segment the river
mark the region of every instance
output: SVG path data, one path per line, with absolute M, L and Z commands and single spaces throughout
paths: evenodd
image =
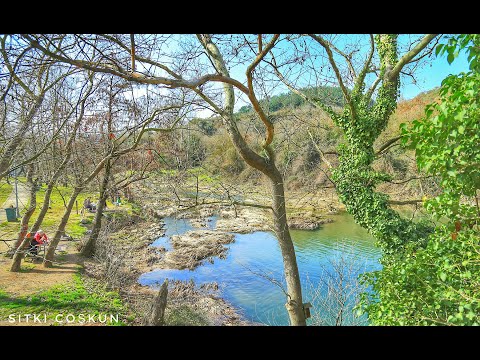
M 304 302 L 312 302 L 312 318 L 307 321 L 312 325 L 334 325 L 338 318 L 339 311 L 338 302 L 334 300 L 350 292 L 350 296 L 346 296 L 347 310 L 342 313 L 342 325 L 367 325 L 365 318 L 355 319 L 351 314 L 351 307 L 354 302 L 356 277 L 359 273 L 381 269 L 379 262 L 381 250 L 374 246 L 374 240 L 364 229 L 354 223 L 349 214 L 334 215 L 335 222 L 323 225 L 319 230 L 291 230 L 301 278 Z M 193 270 L 177 270 L 159 269 L 140 275 L 139 284 L 157 287 L 166 278 L 178 280 L 193 280 L 196 285 L 214 281 L 218 283 L 222 297 L 238 309 L 246 319 L 268 325 L 288 325 L 288 316 L 285 309 L 285 295 L 279 285 L 283 285 L 283 264 L 279 246 L 273 233 L 267 232 L 256 232 L 248 234 L 235 234 L 235 243 L 226 245 L 229 249 L 226 259 L 215 258 L 214 264 L 207 262 Z M 194 229 L 187 219 L 164 218 L 166 233 L 164 237 L 157 239 L 151 246 L 163 246 L 170 250 L 169 237 L 174 234 L 179 234 Z M 215 229 L 216 216 L 209 218 L 207 228 Z M 345 291 L 338 294 L 338 287 L 342 287 Z M 329 280 L 334 286 L 326 286 Z M 344 280 L 339 280 L 342 273 Z

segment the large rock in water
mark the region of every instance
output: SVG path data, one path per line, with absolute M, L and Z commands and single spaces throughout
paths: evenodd
M 251 207 L 238 207 L 236 214 L 233 208 L 222 209 L 216 223 L 216 229 L 222 231 L 240 233 L 250 233 L 256 231 L 268 231 L 272 230 L 271 222 L 271 218 L 266 211 L 267 210 Z
M 325 223 L 330 223 L 334 221 L 329 218 L 324 218 L 313 216 L 305 215 L 307 216 L 293 216 L 289 217 L 288 221 L 290 229 L 311 230 L 315 230 Z
M 233 234 L 215 231 L 205 230 L 188 231 L 182 235 L 174 235 L 170 238 L 173 249 L 165 254 L 162 265 L 163 268 L 178 269 L 182 269 L 187 268 L 191 270 L 200 265 L 205 260 L 213 262 L 213 257 L 217 256 L 221 258 L 225 258 L 228 248 L 223 244 L 233 243 L 235 238 Z
M 205 218 L 194 218 L 190 219 L 190 224 L 195 228 L 203 228 L 207 227 L 207 219 Z

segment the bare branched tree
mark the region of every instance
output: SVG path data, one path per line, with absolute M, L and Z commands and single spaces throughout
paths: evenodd
M 312 325 L 327 326 L 355 326 L 368 325 L 365 316 L 361 317 L 357 316 L 355 307 L 359 304 L 361 294 L 366 291 L 365 287 L 359 280 L 359 275 L 367 270 L 365 261 L 358 257 L 354 252 L 354 248 L 346 242 L 340 242 L 337 247 L 336 251 L 336 255 L 327 259 L 327 263 L 321 265 L 321 271 L 315 275 L 315 281 L 308 279 L 306 285 L 311 296 L 312 312 L 312 317 L 311 321 Z
M 259 35 L 256 39 L 257 47 L 249 54 L 254 57 L 249 63 L 245 74 L 247 85 L 230 76 L 224 56 L 212 37 L 206 34 L 197 35 L 198 42 L 185 43 L 185 47 L 175 52 L 168 52 L 169 44 L 177 48 L 179 43 L 173 45 L 171 36 L 147 35 L 137 37 L 102 35 L 61 35 L 61 43 L 49 36 L 41 35 L 23 34 L 22 39 L 46 56 L 61 63 L 96 72 L 115 75 L 133 83 L 163 86 L 172 89 L 184 88 L 191 91 L 215 112 L 220 115 L 234 145 L 239 154 L 247 164 L 263 173 L 270 181 L 272 192 L 272 209 L 275 231 L 281 248 L 288 293 L 286 306 L 292 325 L 306 325 L 304 314 L 300 282 L 294 249 L 287 223 L 283 178 L 275 163 L 275 154 L 272 144 L 274 136 L 274 126 L 263 110 L 255 93 L 254 84 L 255 70 L 276 44 L 279 35 L 272 36 L 269 41 L 263 41 L 263 36 Z M 233 115 L 235 96 L 234 87 L 247 97 L 264 126 L 265 136 L 260 152 L 254 151 L 239 131 Z M 212 73 L 202 75 L 202 68 L 213 69 Z M 223 84 L 221 88 L 213 86 L 219 82 Z M 184 76 L 194 77 L 188 81 Z M 59 51 L 52 51 L 53 47 Z

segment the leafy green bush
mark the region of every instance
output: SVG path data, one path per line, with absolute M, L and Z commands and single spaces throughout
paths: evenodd
M 380 325 L 480 325 L 480 211 L 477 194 L 480 189 L 480 114 L 480 99 L 478 95 L 480 88 L 480 35 L 459 35 L 449 39 L 448 43 L 437 46 L 437 53 L 448 53 L 447 61 L 452 62 L 460 50 L 466 49 L 469 55 L 470 71 L 459 75 L 450 75 L 442 83 L 440 103 L 433 103 L 425 108 L 425 117 L 413 122 L 411 128 L 403 124 L 404 143 L 415 150 L 418 167 L 428 174 L 438 176 L 441 181 L 442 193 L 434 198 L 425 201 L 425 208 L 436 217 L 446 219 L 446 223 L 438 226 L 429 238 L 425 248 L 419 248 L 410 243 L 401 256 L 389 257 L 382 270 L 367 276 L 364 281 L 373 285 L 373 292 L 364 295 L 364 307 L 373 323 Z

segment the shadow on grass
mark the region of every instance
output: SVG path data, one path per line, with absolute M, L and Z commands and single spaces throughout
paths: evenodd
M 22 268 L 21 271 L 23 273 L 32 273 L 45 274 L 72 273 L 79 270 L 79 268 L 77 267 L 70 267 L 56 266 L 58 267 L 54 267 L 48 268 L 49 270 L 41 268 Z

